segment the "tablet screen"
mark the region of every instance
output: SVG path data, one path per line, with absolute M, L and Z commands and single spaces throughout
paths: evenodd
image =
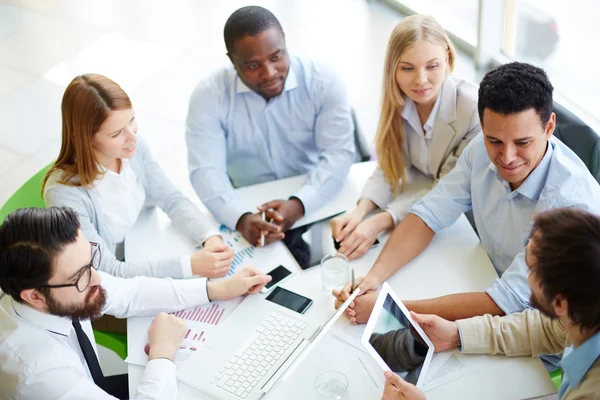
M 425 372 L 424 366 L 429 351 L 431 347 L 427 342 L 412 324 L 403 311 L 390 294 L 386 293 L 383 305 L 378 313 L 374 313 L 372 317 L 376 316 L 374 323 L 368 321 L 372 328 L 368 334 L 368 343 L 391 370 L 401 376 L 405 381 L 417 385 L 422 372 Z

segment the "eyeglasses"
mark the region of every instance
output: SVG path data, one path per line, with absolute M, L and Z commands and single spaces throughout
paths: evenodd
M 50 285 L 43 285 L 38 288 L 59 288 L 74 287 L 80 292 L 84 292 L 88 287 L 91 280 L 91 268 L 97 269 L 100 263 L 101 257 L 101 252 L 99 244 L 94 242 L 90 242 L 92 249 L 92 254 L 91 259 L 89 264 L 82 268 L 76 277 L 76 281 L 70 284 Z

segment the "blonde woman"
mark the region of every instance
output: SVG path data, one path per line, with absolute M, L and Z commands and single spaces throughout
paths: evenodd
M 453 168 L 462 151 L 471 139 L 481 132 L 477 110 L 477 85 L 451 75 L 455 61 L 455 51 L 453 45 L 441 26 L 430 16 L 414 15 L 402 19 L 393 30 L 388 44 L 384 69 L 382 109 L 375 141 L 378 160 L 377 169 L 366 184 L 355 209 L 332 220 L 332 229 L 335 240 L 340 243 L 339 251 L 351 259 L 359 258 L 370 248 L 379 233 L 396 225 L 408 212 L 408 205 L 396 198 L 404 188 L 405 171 L 412 166 L 436 182 Z M 374 215 L 364 218 L 375 210 Z
M 193 203 L 175 188 L 152 157 L 146 144 L 137 134 L 137 124 L 130 99 L 118 84 L 101 75 L 89 74 L 75 77 L 65 91 L 62 102 L 62 146 L 57 160 L 48 172 L 44 180 L 43 193 L 47 206 L 69 206 L 78 213 L 82 230 L 87 240 L 98 243 L 102 255 L 98 269 L 115 276 L 124 277 L 144 276 L 186 278 L 196 275 L 212 278 L 227 275 L 235 253 L 223 241 L 213 223 L 204 216 Z M 181 257 L 137 263 L 123 262 L 125 235 L 137 219 L 142 209 L 148 206 L 156 206 L 162 209 L 179 229 L 203 248 L 193 254 Z

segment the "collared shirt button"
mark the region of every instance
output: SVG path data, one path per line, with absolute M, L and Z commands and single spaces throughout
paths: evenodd
M 498 223 L 496 223 L 495 226 L 496 229 L 500 229 L 500 226 L 502 226 Z
M 501 255 L 502 254 L 502 250 L 498 248 L 496 250 L 496 254 L 499 255 Z

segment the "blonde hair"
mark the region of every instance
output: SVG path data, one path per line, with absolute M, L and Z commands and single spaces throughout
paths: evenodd
M 58 183 L 73 186 L 89 186 L 104 174 L 100 170 L 92 148 L 93 137 L 99 130 L 111 111 L 116 110 L 131 109 L 132 105 L 128 96 L 118 84 L 102 75 L 96 74 L 86 74 L 75 77 L 65 90 L 61 104 L 62 118 L 62 145 L 57 159 L 44 177 L 42 188 L 44 188 L 51 174 L 59 170 L 63 173 Z M 72 180 L 75 176 L 78 180 Z
M 432 16 L 413 15 L 404 18 L 395 26 L 390 36 L 387 48 L 384 68 L 382 106 L 380 118 L 375 139 L 376 152 L 380 166 L 386 179 L 391 186 L 394 198 L 400 192 L 404 190 L 405 170 L 402 155 L 402 148 L 405 136 L 403 119 L 400 115 L 405 104 L 404 96 L 396 80 L 396 71 L 401 57 L 407 48 L 419 41 L 424 40 L 442 47 L 448 51 L 447 75 L 453 71 L 455 58 L 455 51 L 452 43 L 442 27 Z M 402 185 L 398 184 L 402 178 Z

